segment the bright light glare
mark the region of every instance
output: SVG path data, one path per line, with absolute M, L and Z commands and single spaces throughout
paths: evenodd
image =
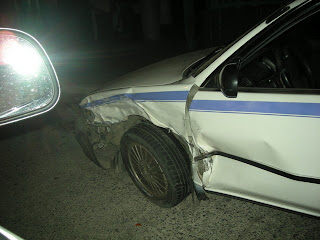
M 41 58 L 36 50 L 31 46 L 21 44 L 15 41 L 10 41 L 5 45 L 4 54 L 4 62 L 12 66 L 13 69 L 20 74 L 27 75 L 36 74 L 39 70 L 41 63 Z
M 20 240 L 18 239 L 22 240 L 22 239 L 16 236 L 7 230 L 6 230 L 0 226 L 0 235 L 1 233 L 0 237 L 2 235 L 8 239 L 11 240 Z

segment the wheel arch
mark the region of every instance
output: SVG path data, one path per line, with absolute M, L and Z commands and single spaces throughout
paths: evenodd
M 188 143 L 187 143 L 183 137 L 178 134 L 174 132 L 168 127 L 162 127 L 158 126 L 149 120 L 141 116 L 131 115 L 133 116 L 129 116 L 129 118 L 135 119 L 135 124 L 129 127 L 123 132 L 122 133 L 120 139 L 121 139 L 124 133 L 132 127 L 138 124 L 138 123 L 145 122 L 150 124 L 157 128 L 161 129 L 165 134 L 169 136 L 172 141 L 176 144 L 178 148 L 184 156 L 187 164 L 190 165 L 191 165 L 192 160 L 192 155 L 189 149 Z
M 190 167 L 190 174 L 191 172 L 192 155 L 190 151 L 188 144 L 183 137 L 176 133 L 172 131 L 169 127 L 167 128 L 158 126 L 152 122 L 148 119 L 144 117 L 136 115 L 130 115 L 127 120 L 116 124 L 122 125 L 121 126 L 117 132 L 116 142 L 118 147 L 120 147 L 120 142 L 122 137 L 126 131 L 142 122 L 148 123 L 154 127 L 159 129 L 163 131 L 176 145 L 179 150 L 183 155 L 187 165 Z

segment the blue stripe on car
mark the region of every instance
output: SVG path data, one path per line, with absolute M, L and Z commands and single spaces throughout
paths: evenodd
M 215 112 L 234 113 L 239 113 L 246 114 L 246 113 L 257 114 L 285 115 L 308 116 L 316 117 L 320 117 L 320 103 L 312 103 L 290 102 L 274 102 L 252 101 L 241 101 L 219 100 L 193 100 L 189 110 L 193 111 Z
M 190 111 L 209 112 L 237 113 L 242 114 L 255 114 L 278 115 L 309 116 L 307 117 L 320 117 L 320 104 L 318 103 L 285 102 L 275 102 L 253 101 L 243 101 L 221 100 L 193 100 L 190 107 Z M 141 102 L 177 102 L 186 101 L 188 95 L 188 91 L 171 91 L 167 92 L 151 92 L 126 94 L 122 94 L 102 99 L 96 100 L 81 106 L 82 108 L 97 107 L 106 104 L 117 102 L 123 99 L 127 99 L 128 98 L 134 101 Z
M 125 95 L 133 100 L 140 101 L 186 101 L 189 91 L 170 91 L 168 92 L 149 92 L 143 93 L 125 94 Z
M 187 91 L 172 91 L 168 92 L 149 92 L 143 93 L 123 94 L 117 95 L 110 97 L 92 101 L 92 102 L 82 105 L 81 106 L 82 108 L 97 107 L 102 105 L 111 103 L 116 102 L 122 99 L 128 98 L 133 100 L 134 101 L 144 102 L 147 101 L 152 101 L 171 102 L 186 101 L 189 92 Z
M 124 95 L 116 95 L 114 96 L 97 100 L 95 100 L 86 104 L 80 105 L 80 107 L 85 108 L 92 108 L 100 106 L 106 104 L 117 102 L 121 100 L 121 99 L 128 98 Z

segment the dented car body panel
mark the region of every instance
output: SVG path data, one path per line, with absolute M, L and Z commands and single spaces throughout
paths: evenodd
M 313 215 L 320 216 L 320 153 L 318 147 L 320 140 L 320 93 L 303 94 L 239 92 L 238 98 L 227 98 L 220 92 L 202 86 L 210 76 L 253 37 L 261 32 L 285 13 L 268 23 L 264 22 L 234 43 L 215 55 L 203 70 L 196 69 L 193 75 L 184 77 L 183 73 L 188 67 L 201 59 L 215 48 L 181 56 L 155 64 L 127 75 L 107 85 L 102 89 L 84 98 L 80 104 L 88 116 L 86 124 L 111 128 L 128 121 L 133 116 L 135 120 L 121 126 L 122 131 L 108 131 L 118 141 L 113 141 L 113 145 L 119 147 L 121 135 L 133 125 L 141 121 L 148 121 L 156 126 L 174 133 L 186 147 L 189 155 L 194 183 L 206 190 L 227 194 Z M 296 1 L 291 3 L 288 12 L 311 1 Z

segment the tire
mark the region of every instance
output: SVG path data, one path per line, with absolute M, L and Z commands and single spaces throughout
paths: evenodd
M 190 172 L 189 167 L 182 151 L 166 133 L 161 129 L 149 123 L 139 123 L 127 131 L 122 137 L 120 146 L 122 158 L 125 166 L 131 178 L 140 191 L 151 201 L 161 207 L 169 208 L 178 204 L 189 195 Z

